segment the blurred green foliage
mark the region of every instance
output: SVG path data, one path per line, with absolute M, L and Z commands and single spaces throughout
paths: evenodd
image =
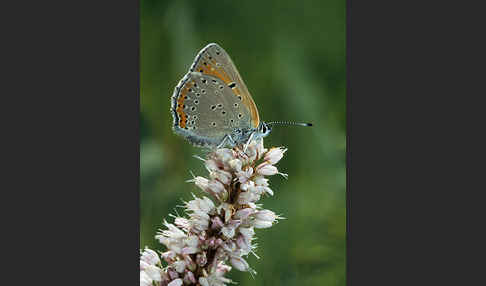
M 280 171 L 290 174 L 288 181 L 277 175 L 269 181 L 276 196 L 262 199 L 264 206 L 287 218 L 270 229 L 257 230 L 259 260 L 252 256 L 248 258 L 249 263 L 258 273 L 254 279 L 247 273 L 231 271 L 230 277 L 241 285 L 345 285 L 346 208 L 345 195 L 346 185 L 345 162 L 345 0 L 309 1 L 167 1 L 141 0 L 140 34 L 141 130 L 140 144 L 141 194 L 140 214 L 141 218 L 140 247 L 148 246 L 154 249 L 164 249 L 153 237 L 170 213 L 181 212 L 181 201 L 191 199 L 191 193 L 202 194 L 193 185 L 184 182 L 191 177 L 190 170 L 199 175 L 208 175 L 201 162 L 191 156 L 204 154 L 203 150 L 193 147 L 171 131 L 170 97 L 175 86 L 187 71 L 198 51 L 210 42 L 217 42 L 230 54 L 258 106 L 261 118 L 266 121 L 285 120 L 312 122 L 315 127 L 308 128 L 294 127 L 274 128 L 271 135 L 265 139 L 265 146 L 286 146 L 289 150 L 278 166 Z

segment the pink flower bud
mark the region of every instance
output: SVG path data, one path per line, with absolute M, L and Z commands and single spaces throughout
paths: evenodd
M 272 222 L 259 220 L 255 220 L 253 223 L 253 226 L 256 228 L 262 229 L 263 228 L 268 228 L 272 226 Z
M 211 159 L 207 159 L 206 161 L 205 159 L 205 166 L 206 168 L 209 172 L 214 171 L 219 169 L 217 164 L 215 160 Z
M 248 167 L 246 170 L 240 171 L 236 173 L 236 177 L 237 176 L 240 183 L 243 184 L 248 181 L 248 179 L 252 176 L 254 171 L 252 167 Z
M 257 167 L 257 173 L 261 175 L 267 176 L 274 175 L 278 173 L 278 169 L 274 166 L 269 164 L 266 162 L 262 163 Z
M 160 281 L 162 280 L 161 273 L 162 269 L 159 268 L 153 265 L 148 265 L 145 271 L 150 278 L 155 281 Z
M 178 217 L 176 217 L 174 223 L 177 226 L 184 229 L 188 229 L 190 225 L 189 224 L 188 220 L 184 218 Z
M 254 215 L 255 218 L 259 220 L 263 220 L 273 222 L 277 217 L 274 212 L 273 212 L 269 210 L 263 210 L 256 212 Z
M 161 255 L 164 260 L 168 263 L 169 263 L 169 264 L 173 262 L 176 256 L 176 253 L 173 251 L 169 251 L 162 253 L 162 255 Z
M 235 256 L 234 256 L 230 258 L 231 265 L 237 269 L 241 271 L 247 271 L 249 270 L 249 266 L 247 262 L 241 257 Z
M 233 159 L 228 162 L 228 163 L 231 169 L 234 169 L 232 170 L 239 172 L 237 171 L 241 171 L 242 165 L 242 161 L 238 159 Z
M 223 170 L 218 170 L 210 173 L 210 175 L 211 179 L 215 179 L 226 185 L 228 185 L 231 183 L 232 177 L 231 173 L 228 172 Z
M 144 261 L 140 260 L 140 270 L 142 271 L 146 269 L 149 265 L 149 264 Z
M 194 275 L 191 271 L 187 271 L 184 277 L 184 280 L 185 284 L 195 284 L 196 282 L 195 276 Z
M 234 154 L 232 150 L 227 148 L 219 148 L 221 149 L 217 149 L 214 154 L 215 154 L 216 158 L 224 164 L 227 164 L 228 161 L 234 158 Z
M 218 216 L 216 216 L 212 218 L 212 223 L 211 227 L 212 229 L 216 229 L 217 230 L 222 228 L 224 224 L 223 223 L 220 217 Z
M 196 262 L 200 267 L 204 267 L 206 265 L 207 261 L 206 252 L 201 252 L 203 253 L 197 254 L 196 258 Z
M 220 182 L 216 180 L 210 180 L 208 184 L 208 188 L 212 190 L 213 192 L 217 194 L 221 193 L 225 191 L 225 189 L 224 185 Z
M 209 180 L 203 177 L 199 176 L 197 176 L 191 181 L 194 181 L 195 185 L 204 191 L 207 191 L 208 187 Z
M 203 277 L 200 277 L 199 280 L 198 279 L 200 285 L 203 286 L 210 286 L 210 285 L 207 278 Z
M 255 212 L 255 210 L 251 208 L 244 208 L 239 210 L 235 213 L 234 218 L 242 220 L 246 219 L 249 215 Z
M 270 185 L 268 183 L 269 180 L 265 178 L 262 176 L 258 176 L 253 179 L 255 184 L 255 185 L 260 186 L 266 186 Z
M 169 276 L 170 279 L 173 280 L 178 278 L 179 276 L 177 272 L 172 268 L 168 268 L 167 272 Z
M 282 159 L 283 155 L 287 150 L 288 149 L 279 148 L 273 147 L 275 148 L 271 148 L 265 155 L 264 160 L 268 162 L 273 165 L 280 161 Z
M 183 283 L 182 279 L 178 278 L 179 279 L 176 279 L 169 283 L 168 286 L 182 286 L 183 284 Z
M 142 253 L 140 259 L 150 265 L 155 265 L 160 263 L 160 259 L 156 252 L 146 247 Z
M 244 236 L 247 241 L 251 241 L 255 233 L 253 228 L 248 228 L 240 227 L 239 229 L 240 233 Z
M 172 265 L 177 272 L 179 273 L 183 273 L 186 267 L 186 265 L 185 261 L 179 260 L 180 261 L 175 261 Z
M 147 274 L 145 271 L 141 271 L 140 274 L 140 286 L 152 286 L 152 280 Z
M 236 243 L 240 249 L 244 250 L 245 252 L 249 252 L 251 249 L 250 245 L 243 235 L 241 235 L 237 238 Z

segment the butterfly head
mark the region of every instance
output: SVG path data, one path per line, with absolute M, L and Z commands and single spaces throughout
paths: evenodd
M 257 138 L 262 138 L 268 136 L 272 130 L 272 127 L 266 123 L 262 121 L 263 122 L 260 122 L 259 126 L 258 126 L 256 134 L 255 134 Z

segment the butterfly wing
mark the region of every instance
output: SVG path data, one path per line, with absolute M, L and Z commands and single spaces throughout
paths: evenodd
M 215 43 L 209 44 L 200 51 L 190 69 L 191 72 L 198 72 L 218 78 L 224 82 L 226 86 L 230 88 L 235 96 L 237 96 L 246 107 L 250 110 L 251 118 L 251 127 L 256 128 L 258 127 L 260 120 L 258 111 L 254 101 L 240 75 L 236 67 L 225 50 Z
M 175 89 L 172 99 L 172 112 L 174 119 L 174 131 L 177 133 L 186 137 L 193 143 L 200 146 L 215 146 L 219 144 L 227 134 L 231 134 L 234 128 L 242 128 L 250 126 L 252 118 L 250 110 L 242 105 L 242 98 L 235 95 L 232 89 L 221 79 L 207 74 L 203 74 L 199 72 L 189 72 L 180 82 Z

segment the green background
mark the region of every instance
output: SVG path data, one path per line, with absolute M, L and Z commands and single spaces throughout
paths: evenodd
M 289 174 L 288 181 L 277 175 L 270 178 L 270 186 L 276 195 L 262 199 L 263 206 L 287 218 L 269 229 L 256 230 L 259 260 L 249 255 L 248 262 L 258 273 L 255 278 L 236 270 L 231 271 L 229 277 L 241 285 L 345 285 L 346 244 L 345 101 L 345 0 L 310 1 L 164 1 L 141 0 L 140 48 L 141 120 L 140 150 L 141 188 L 140 217 L 141 221 L 140 248 L 147 246 L 159 250 L 165 250 L 153 237 L 170 213 L 180 212 L 181 201 L 191 199 L 191 193 L 202 195 L 194 185 L 184 182 L 191 178 L 190 171 L 203 176 L 208 175 L 200 161 L 191 156 L 202 155 L 203 151 L 190 145 L 171 131 L 170 98 L 175 86 L 187 71 L 199 50 L 212 41 L 218 43 L 230 54 L 258 106 L 261 119 L 265 121 L 283 120 L 313 122 L 315 127 L 275 127 L 269 137 L 265 138 L 265 147 L 284 146 L 288 148 L 286 155 L 278 165 L 279 170 Z

